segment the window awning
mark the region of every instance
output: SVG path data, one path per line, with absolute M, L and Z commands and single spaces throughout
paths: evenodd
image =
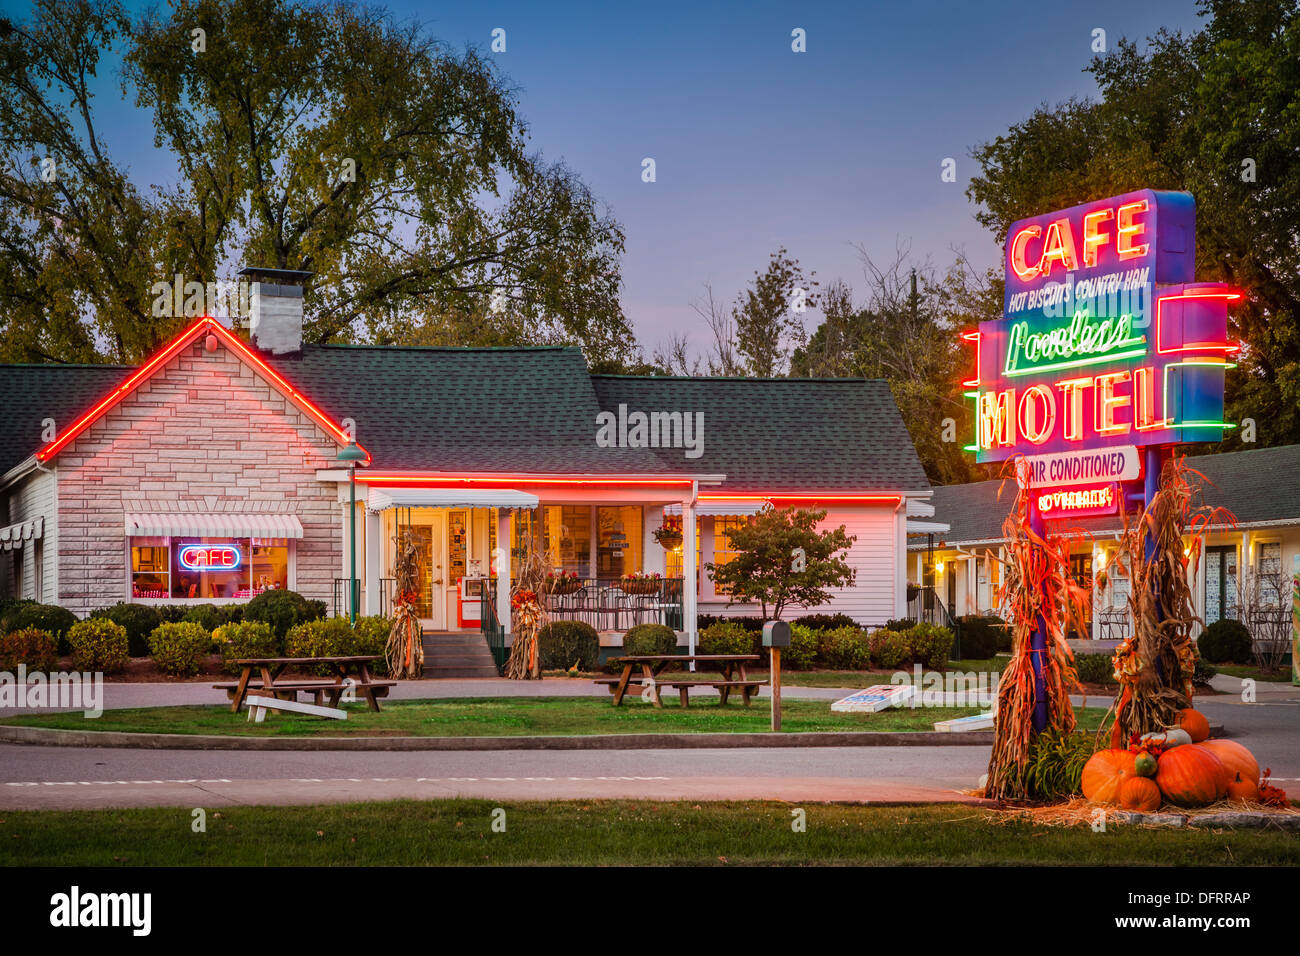
M 0 545 L 5 550 L 11 550 L 22 547 L 24 542 L 41 538 L 43 534 L 43 517 L 38 517 L 27 521 L 0 528 Z
M 707 516 L 745 516 L 758 514 L 768 502 L 750 500 L 740 501 L 710 500 L 697 502 L 695 509 L 696 515 Z M 671 504 L 664 507 L 665 514 L 673 516 L 681 516 L 683 507 L 679 504 Z
M 367 503 L 368 510 L 376 512 L 398 507 L 467 507 L 536 508 L 539 503 L 538 496 L 511 489 L 444 488 L 372 488 L 368 492 Z
M 303 528 L 297 516 L 292 514 L 208 513 L 203 514 L 185 513 L 126 513 L 125 527 L 127 536 L 255 537 L 260 538 L 289 538 L 300 539 L 304 537 Z

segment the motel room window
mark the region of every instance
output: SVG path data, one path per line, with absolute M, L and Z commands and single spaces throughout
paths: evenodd
M 599 577 L 618 578 L 625 574 L 642 571 L 642 509 L 638 506 L 622 506 L 618 507 L 600 507 L 596 508 L 598 533 L 597 572 Z
M 1257 584 L 1259 601 L 1263 606 L 1274 608 L 1284 604 L 1290 590 L 1286 588 L 1287 583 L 1281 573 L 1282 565 L 1281 542 L 1262 542 L 1257 547 Z
M 543 507 L 543 539 L 552 564 L 556 571 L 573 572 L 584 578 L 590 574 L 591 544 L 591 507 L 585 506 L 547 506 Z
M 719 567 L 726 564 L 735 559 L 738 553 L 732 546 L 728 535 L 730 531 L 744 526 L 750 520 L 744 516 L 716 516 L 714 520 L 714 564 Z M 715 584 L 715 594 L 724 594 L 729 593 L 726 589 Z
M 666 576 L 670 578 L 684 578 L 684 556 L 683 545 L 665 553 Z M 700 543 L 700 524 L 697 518 L 695 539 L 697 578 L 697 590 L 703 573 Z
M 131 537 L 131 591 L 133 599 L 248 599 L 266 590 L 288 589 L 289 543 L 287 539 L 188 537 Z

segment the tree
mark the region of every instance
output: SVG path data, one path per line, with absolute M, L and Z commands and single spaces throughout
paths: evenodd
M 1300 219 L 1300 7 L 1296 0 L 1200 0 L 1204 28 L 1190 35 L 1161 32 L 1148 39 L 1145 51 L 1125 39 L 1110 53 L 1094 58 L 1089 68 L 1101 90 L 1100 101 L 1071 100 L 1054 107 L 1043 106 L 1023 122 L 972 151 L 983 172 L 971 181 L 967 194 L 981 206 L 977 219 L 1002 237 L 1013 220 L 1138 188 L 1189 190 L 1198 204 L 1197 277 L 1227 281 L 1245 289 L 1249 298 L 1232 312 L 1233 333 L 1244 341 L 1237 368 L 1227 374 L 1227 420 L 1255 419 L 1261 445 L 1300 442 L 1300 252 L 1294 226 Z M 1229 433 L 1218 449 L 1240 449 L 1239 433 Z
M 832 597 L 828 589 L 853 585 L 856 573 L 840 555 L 857 539 L 847 534 L 844 525 L 818 532 L 817 526 L 827 515 L 827 511 L 792 507 L 778 510 L 769 504 L 745 524 L 728 532 L 730 547 L 737 554 L 725 564 L 706 563 L 706 567 L 719 590 L 729 594 L 731 604 L 758 602 L 764 620 L 779 620 L 787 607 L 809 607 L 827 603 Z
M 852 287 L 836 279 L 820 299 L 824 318 L 804 347 L 795 350 L 791 364 L 792 376 L 884 378 L 888 383 L 931 482 L 942 484 L 970 481 L 973 467 L 963 449 L 973 431 L 973 404 L 962 396 L 961 381 L 968 376 L 974 359 L 960 341 L 959 331 L 1001 314 L 1001 285 L 992 276 L 979 276 L 960 257 L 943 277 L 926 263 L 916 268 L 903 248 L 887 266 L 879 266 L 860 248 L 867 288 L 866 300 L 857 303 Z
M 786 373 L 791 350 L 803 340 L 804 329 L 801 316 L 806 309 L 816 307 L 814 272 L 805 277 L 797 259 L 790 258 L 784 246 L 773 253 L 764 272 L 756 273 L 751 286 L 739 295 L 731 311 L 731 325 L 720 327 L 712 322 L 720 364 L 736 366 L 745 374 L 756 377 L 771 377 Z M 743 359 L 742 364 L 728 358 L 734 351 Z M 734 331 L 734 341 L 723 341 Z
M 491 64 L 473 51 L 451 53 L 414 25 L 397 25 L 385 11 L 341 2 L 310 6 L 290 0 L 174 0 L 165 15 L 152 10 L 133 23 L 117 0 L 38 0 L 29 23 L 0 20 L 0 65 L 7 85 L 0 103 L 0 215 L 0 316 L 9 358 L 83 360 L 98 355 L 97 339 L 119 361 L 133 361 L 172 334 L 185 318 L 152 316 L 150 285 L 180 272 L 189 280 L 211 282 L 230 262 L 313 271 L 305 306 L 308 341 L 437 337 L 444 316 L 497 315 L 509 335 L 531 341 L 579 343 L 593 361 L 617 356 L 633 343 L 618 302 L 623 231 L 573 172 L 529 152 L 514 92 Z M 174 184 L 140 189 L 104 149 L 92 93 L 101 55 L 123 58 L 123 93 L 152 114 L 156 146 L 174 158 L 179 173 Z M 475 344 L 475 322 L 452 323 L 460 344 Z M 501 339 L 501 327 L 488 328 L 489 341 Z

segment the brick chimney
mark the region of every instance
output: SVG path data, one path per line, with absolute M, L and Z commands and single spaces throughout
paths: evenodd
M 256 348 L 273 355 L 282 355 L 301 351 L 302 345 L 304 283 L 315 273 L 303 271 L 249 267 L 240 271 L 240 275 L 246 277 L 250 283 L 250 339 Z

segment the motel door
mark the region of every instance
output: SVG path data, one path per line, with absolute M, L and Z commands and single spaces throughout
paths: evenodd
M 1205 606 L 1204 620 L 1207 627 L 1219 619 L 1238 619 L 1237 598 L 1238 586 L 1237 549 L 1235 545 L 1209 547 L 1206 549 Z
M 408 536 L 416 544 L 417 562 L 417 598 L 415 609 L 423 627 L 435 630 L 446 629 L 446 619 L 444 538 L 441 515 L 430 518 L 416 518 L 412 524 L 400 526 L 400 532 L 404 539 Z

